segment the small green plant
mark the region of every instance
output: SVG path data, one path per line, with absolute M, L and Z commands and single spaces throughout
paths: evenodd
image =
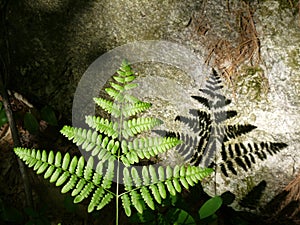
M 218 209 L 222 206 L 223 201 L 221 197 L 219 196 L 215 196 L 211 198 L 204 203 L 199 210 L 199 216 L 202 221 L 204 220 L 208 221 L 211 220 L 215 220 L 217 217 L 215 213 L 216 213 Z
M 3 106 L 3 104 L 0 100 L 0 127 L 7 123 L 8 121 L 7 117 L 6 116 L 5 110 Z
M 34 113 L 30 112 L 26 112 L 23 117 L 22 115 L 22 119 L 24 123 L 24 128 L 27 130 L 32 134 L 37 134 L 39 131 L 39 123 L 38 118 L 39 118 L 45 121 L 50 125 L 53 126 L 57 126 L 58 124 L 56 116 L 54 111 L 50 106 L 46 105 L 38 112 L 38 111 Z M 2 101 L 0 101 L 0 127 L 7 123 L 8 121 L 4 107 Z
M 58 122 L 54 111 L 50 106 L 46 105 L 40 111 L 34 110 L 33 111 L 35 112 L 26 112 L 24 116 L 24 128 L 34 135 L 39 133 L 40 126 L 39 121 L 40 119 L 45 121 L 51 126 L 57 126 L 58 124 Z
M 141 101 L 127 92 L 138 85 L 132 82 L 136 78 L 131 67 L 127 62 L 123 61 L 121 67 L 113 77 L 114 81 L 110 83 L 111 87 L 105 89 L 106 93 L 110 96 L 112 100 L 104 98 L 94 98 L 95 103 L 111 115 L 112 120 L 107 119 L 96 116 L 86 116 L 86 122 L 91 129 L 85 129 L 68 126 L 64 126 L 61 133 L 81 147 L 83 151 L 90 154 L 86 163 L 84 157 L 72 157 L 67 153 L 63 156 L 61 152 L 49 152 L 18 147 L 14 149 L 18 157 L 35 170 L 38 175 L 44 173 L 45 180 L 49 178 L 51 183 L 55 182 L 56 186 L 62 186 L 62 194 L 71 191 L 75 204 L 91 196 L 87 212 L 91 212 L 95 209 L 100 210 L 115 199 L 116 205 L 116 224 L 119 224 L 119 202 L 121 202 L 127 216 L 131 216 L 133 207 L 140 215 L 148 208 L 155 210 L 157 204 L 162 204 L 162 200 L 171 195 L 181 192 L 183 188 L 187 189 L 200 181 L 205 177 L 212 173 L 213 169 L 186 165 L 171 167 L 156 166 L 152 165 L 139 167 L 140 171 L 134 166 L 142 159 L 149 159 L 172 148 L 181 142 L 175 137 L 141 137 L 140 134 L 162 124 L 162 121 L 156 118 L 148 118 L 139 117 L 138 114 L 150 108 L 152 104 Z M 116 186 L 112 185 L 115 180 Z

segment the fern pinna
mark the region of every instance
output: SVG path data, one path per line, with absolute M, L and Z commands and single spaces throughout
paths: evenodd
M 222 88 L 222 80 L 214 69 L 211 75 L 207 80 L 205 87 L 199 90 L 202 94 L 199 96 L 192 96 L 192 98 L 198 101 L 205 109 L 190 109 L 191 116 L 177 116 L 175 119 L 188 126 L 192 132 L 188 133 L 182 133 L 168 132 L 166 136 L 179 138 L 184 142 L 176 147 L 177 151 L 182 155 L 187 163 L 197 166 L 199 165 L 212 167 L 213 166 L 218 166 L 227 178 L 230 172 L 237 176 L 237 168 L 240 168 L 247 172 L 257 160 L 265 160 L 268 154 L 271 155 L 275 154 L 288 145 L 284 143 L 261 142 L 259 143 L 252 142 L 244 143 L 235 142 L 236 138 L 252 131 L 256 126 L 249 124 L 239 124 L 229 125 L 224 122 L 228 119 L 235 117 L 238 113 L 233 110 L 227 110 L 224 108 L 231 103 L 231 100 L 226 98 L 221 92 Z M 157 133 L 165 133 L 158 130 Z
M 127 91 L 138 86 L 132 82 L 136 78 L 129 64 L 124 60 L 116 75 L 112 77 L 115 81 L 110 83 L 111 87 L 105 89 L 106 93 L 111 97 L 112 101 L 104 98 L 94 98 L 95 103 L 111 115 L 112 120 L 105 119 L 95 116 L 86 116 L 86 122 L 91 129 L 85 129 L 68 126 L 64 126 L 60 132 L 90 155 L 86 163 L 84 157 L 71 157 L 67 152 L 63 157 L 60 151 L 56 153 L 24 148 L 15 148 L 15 152 L 29 167 L 33 167 L 37 174 L 44 174 L 45 179 L 50 178 L 50 182 L 55 182 L 56 186 L 62 186 L 62 194 L 71 191 L 75 204 L 91 196 L 88 211 L 92 212 L 95 208 L 99 210 L 116 198 L 116 220 L 118 224 L 118 203 L 120 198 L 127 217 L 132 214 L 132 206 L 141 214 L 145 207 L 155 208 L 155 202 L 161 203 L 168 193 L 174 195 L 182 190 L 182 187 L 187 189 L 211 173 L 213 169 L 190 166 L 177 166 L 173 168 L 152 165 L 140 167 L 130 166 L 137 163 L 142 159 L 148 159 L 172 148 L 181 142 L 175 137 L 138 137 L 143 131 L 148 131 L 162 123 L 159 119 L 138 117 L 137 114 L 143 112 L 151 107 L 150 103 L 142 102 Z M 112 185 L 113 181 L 116 181 L 116 192 Z M 119 186 L 123 181 L 124 187 L 122 192 Z

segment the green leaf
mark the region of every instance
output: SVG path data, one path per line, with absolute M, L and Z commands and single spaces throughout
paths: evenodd
M 144 200 L 151 209 L 154 210 L 155 208 L 154 203 L 152 199 L 152 197 L 149 192 L 147 188 L 144 185 L 141 189 L 141 194 Z
M 97 205 L 97 210 L 100 210 L 101 209 L 105 206 L 112 200 L 114 196 L 110 193 L 108 193 L 102 198 L 101 202 Z
M 125 77 L 125 82 L 132 82 L 136 77 L 134 75 L 130 75 L 130 76 Z
M 48 163 L 44 162 L 38 169 L 36 173 L 39 174 L 43 173 L 48 167 Z
M 129 90 L 137 87 L 139 85 L 135 83 L 130 83 L 125 85 L 124 84 L 124 89 L 127 90 Z
M 128 195 L 126 194 L 125 194 L 121 196 L 122 204 L 126 214 L 128 217 L 131 216 L 131 206 L 130 208 L 131 204 L 130 199 Z
M 76 185 L 75 189 L 72 191 L 71 196 L 75 196 L 79 194 L 80 192 L 84 187 L 86 183 L 86 180 L 82 179 L 80 179 L 78 183 Z
M 63 159 L 62 165 L 62 169 L 65 170 L 67 170 L 70 162 L 70 154 L 68 153 L 66 153 Z
M 109 136 L 113 138 L 114 139 L 118 137 L 118 124 L 113 122 L 111 122 L 107 119 L 101 118 L 102 117 L 90 116 L 86 116 L 86 122 L 91 128 L 95 128 L 96 130 Z
M 181 192 L 181 186 L 177 178 L 173 178 L 173 185 L 176 191 L 179 193 Z
M 84 166 L 85 160 L 83 156 L 81 156 L 78 161 L 77 164 L 76 171 L 76 175 L 79 177 L 81 177 L 83 173 Z
M 94 187 L 93 183 L 89 183 L 91 182 L 87 183 L 81 191 L 80 194 L 75 197 L 74 202 L 74 203 L 78 203 L 82 201 L 83 199 L 87 198 L 92 191 Z
M 190 214 L 183 210 L 179 209 L 178 208 L 179 212 L 177 210 L 178 216 L 176 222 L 175 221 L 174 225 L 195 225 L 196 223 L 192 216 Z
M 158 183 L 157 185 L 160 195 L 163 199 L 165 199 L 167 194 L 166 191 L 165 187 L 163 183 Z
M 32 114 L 28 112 L 27 112 L 24 117 L 24 125 L 25 129 L 26 129 L 32 134 L 37 134 L 39 130 L 39 124 L 35 116 Z
M 47 123 L 51 125 L 56 126 L 58 125 L 57 118 L 54 111 L 51 106 L 46 105 L 48 106 L 46 106 L 42 108 L 40 114 L 41 112 L 41 119 L 42 119 L 47 122 Z
M 125 190 L 130 191 L 132 188 L 132 180 L 130 176 L 130 172 L 129 172 L 128 168 L 125 167 L 123 171 L 123 180 L 124 182 Z
M 69 172 L 65 171 L 58 179 L 56 182 L 56 186 L 60 186 L 69 178 L 70 174 Z
M 1 109 L 0 112 L 0 127 L 6 123 L 8 122 L 8 120 L 4 109 Z M 1 101 L 0 103 L 2 103 Z
M 74 186 L 75 186 L 78 179 L 79 178 L 75 175 L 72 175 L 68 182 L 65 184 L 61 191 L 61 193 L 66 193 L 74 188 Z
M 134 190 L 130 192 L 131 198 L 132 203 L 133 205 L 139 213 L 143 213 L 143 207 L 141 203 L 140 195 L 135 191 Z
M 111 82 L 110 85 L 116 90 L 122 92 L 124 91 L 124 87 L 118 84 Z
M 213 215 L 221 206 L 222 204 L 222 198 L 219 196 L 215 196 L 206 201 L 201 207 L 199 211 L 200 220 L 201 219 L 203 219 Z
M 88 211 L 89 213 L 93 211 L 94 209 L 99 203 L 102 198 L 102 196 L 103 196 L 105 192 L 103 188 L 102 187 L 98 187 L 96 191 L 94 193 L 91 201 L 88 207 Z
M 46 179 L 50 177 L 53 173 L 55 169 L 56 168 L 52 165 L 49 167 L 48 168 L 44 175 L 44 179 Z
M 142 182 L 138 173 L 138 172 L 135 167 L 132 167 L 131 171 L 131 175 L 135 184 L 136 187 L 140 187 L 142 184 Z
M 176 195 L 176 192 L 173 186 L 171 181 L 169 180 L 168 179 L 165 183 L 170 194 L 174 196 Z
M 139 113 L 143 112 L 151 107 L 151 103 L 144 102 L 138 101 L 137 102 L 133 104 L 129 104 L 127 105 L 123 108 L 123 112 L 122 112 L 125 117 L 128 117 L 133 116 Z
M 152 192 L 153 195 L 155 200 L 160 204 L 161 204 L 161 197 L 160 193 L 158 189 L 155 185 L 150 185 L 150 187 L 149 187 Z
M 125 78 L 120 76 L 113 76 L 113 79 L 120 83 L 124 84 L 125 82 Z
M 117 118 L 119 117 L 121 113 L 120 112 L 119 105 L 114 103 L 114 102 L 101 98 L 93 98 L 94 102 L 104 110 L 111 114 L 113 116 Z
M 50 179 L 50 183 L 56 182 L 59 177 L 60 173 L 61 175 L 62 169 L 60 168 L 56 168 L 56 169 L 53 174 L 52 174 Z

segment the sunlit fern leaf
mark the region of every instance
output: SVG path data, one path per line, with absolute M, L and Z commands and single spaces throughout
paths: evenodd
M 145 131 L 148 131 L 152 129 L 152 128 L 162 124 L 162 121 L 156 118 L 132 118 L 134 119 L 124 121 L 123 123 L 123 127 L 122 134 L 124 137 L 125 138 L 132 137 Z
M 155 207 L 152 196 L 151 196 L 149 191 L 146 186 L 142 186 L 140 190 L 141 194 L 142 197 L 145 202 L 149 207 L 150 208 L 153 210 L 155 209 Z
M 118 129 L 118 123 L 109 121 L 108 119 L 100 118 L 102 117 L 92 116 L 86 116 L 86 122 L 89 126 L 90 127 L 95 129 L 101 133 L 105 134 L 106 135 L 115 139 L 116 138 L 119 136 Z
M 119 70 L 116 72 L 122 77 L 129 77 L 134 74 L 130 65 L 127 61 L 128 60 L 123 60 L 121 64 L 121 66 Z
M 134 186 L 139 187 L 142 185 L 142 181 L 138 172 L 136 168 L 134 167 L 132 167 L 131 170 L 131 175 L 132 179 L 134 182 Z
M 131 205 L 141 214 L 147 206 L 153 210 L 156 203 L 161 204 L 168 194 L 174 195 L 182 190 L 200 181 L 204 176 L 208 176 L 213 170 L 187 167 L 163 168 L 165 167 L 144 166 L 140 172 L 134 167 L 123 167 L 122 162 L 127 166 L 137 163 L 142 159 L 149 159 L 178 145 L 182 142 L 174 137 L 155 137 L 141 138 L 136 136 L 145 131 L 150 131 L 153 127 L 163 124 L 161 120 L 153 118 L 142 118 L 137 115 L 151 107 L 150 103 L 142 102 L 127 91 L 137 87 L 137 84 L 131 83 L 136 78 L 129 64 L 123 60 L 121 67 L 113 77 L 109 87 L 104 89 L 111 98 L 107 100 L 103 98 L 94 98 L 95 103 L 113 117 L 113 121 L 95 116 L 86 116 L 86 122 L 91 129 L 76 128 L 69 126 L 64 126 L 61 133 L 78 146 L 89 156 L 87 163 L 83 156 L 79 157 L 75 156 L 71 157 L 69 153 L 63 155 L 59 152 L 50 151 L 49 154 L 45 151 L 16 148 L 14 150 L 18 157 L 39 174 L 44 174 L 44 178 L 61 187 L 61 193 L 71 192 L 76 204 L 86 199 L 91 199 L 88 208 L 88 212 L 101 209 L 112 201 L 115 196 L 117 201 L 121 198 L 123 207 L 127 216 L 131 215 Z M 115 191 L 115 187 L 111 183 L 120 179 L 123 172 L 123 178 L 124 188 L 119 188 L 120 182 L 116 184 L 119 191 Z
M 136 87 L 138 85 L 134 83 L 130 83 L 135 79 L 134 73 L 132 70 L 130 65 L 125 61 L 123 61 L 121 66 L 119 70 L 117 72 L 118 76 L 113 76 L 113 79 L 119 83 L 110 82 L 110 84 L 111 88 L 106 88 L 105 91 L 114 99 L 112 100 L 116 101 L 120 103 L 125 101 L 123 100 L 126 100 L 130 102 L 136 102 L 136 100 L 125 93 L 127 91 Z
M 130 193 L 130 197 L 132 205 L 134 206 L 139 213 L 143 213 L 143 206 L 141 202 L 141 198 L 142 199 L 140 194 L 135 190 L 132 190 Z
M 136 88 L 138 85 L 139 84 L 133 83 L 127 83 L 129 84 L 125 84 L 124 87 L 125 91 L 129 91 L 128 90 Z
M 88 184 L 83 186 L 85 187 L 79 192 L 81 193 L 77 195 L 74 200 L 74 203 L 78 203 L 82 201 L 84 199 L 88 197 L 94 188 L 94 187 L 93 183 L 86 183 Z
M 103 181 L 101 186 L 106 189 L 109 189 L 111 186 L 114 175 L 114 171 L 115 161 L 113 158 L 110 158 L 108 162 L 108 164 L 105 176 L 103 177 Z
M 93 99 L 96 104 L 109 113 L 113 116 L 117 118 L 121 115 L 121 111 L 119 105 L 114 103 L 114 102 L 107 100 L 103 98 L 95 98 Z
M 136 103 L 140 102 L 140 100 L 134 96 L 129 94 L 126 94 L 124 97 L 124 99 L 126 103 L 136 104 Z
M 81 191 L 84 187 L 86 183 L 86 180 L 81 178 L 77 183 L 71 194 L 71 196 L 77 196 Z
M 133 74 L 132 76 L 133 72 L 130 72 L 130 76 L 128 73 L 127 75 L 123 73 L 125 72 L 121 71 L 117 71 L 118 75 L 121 75 L 119 76 L 113 76 L 113 79 L 120 83 L 124 84 L 130 82 L 131 82 L 136 78 Z
M 88 207 L 88 212 L 92 212 L 94 209 L 100 202 L 102 198 L 105 193 L 105 191 L 102 187 L 98 187 L 94 193 L 92 197 L 91 201 Z
M 78 146 L 82 146 L 82 147 L 86 152 L 90 152 L 91 151 L 93 156 L 98 154 L 102 156 L 98 159 L 103 159 L 103 154 L 109 154 L 109 157 L 111 157 L 115 158 L 114 154 L 119 147 L 119 142 L 111 139 L 111 141 L 108 137 L 104 137 L 96 131 L 89 130 L 67 126 L 64 126 L 61 131 L 61 133 Z
M 149 173 L 147 167 L 143 167 L 142 171 L 143 185 L 147 186 L 148 185 L 150 184 L 150 178 Z
M 133 184 L 132 179 L 130 175 L 130 173 L 127 167 L 125 167 L 123 171 L 123 178 L 125 190 L 128 191 L 132 190 Z
M 124 99 L 124 94 L 123 94 L 116 90 L 112 88 L 105 88 L 106 93 L 116 101 L 118 102 L 122 102 Z
M 123 110 L 122 112 L 125 117 L 130 117 L 142 112 L 143 112 L 151 107 L 151 103 L 143 102 L 139 101 L 131 105 L 127 105 L 121 110 Z
M 153 210 L 155 207 L 154 200 L 159 203 L 161 203 L 161 199 L 165 199 L 168 193 L 175 196 L 177 192 L 181 192 L 182 188 L 183 187 L 188 189 L 189 187 L 194 185 L 212 173 L 214 171 L 209 168 L 202 169 L 204 168 L 189 166 L 177 166 L 174 168 L 168 167 L 164 168 L 160 165 L 157 169 L 153 166 L 144 166 L 143 165 L 141 175 L 133 166 L 130 173 L 129 168 L 125 168 L 123 172 L 123 179 L 125 186 L 126 194 L 129 193 L 128 197 L 123 197 L 126 202 L 122 202 L 128 207 L 129 202 L 128 199 L 129 198 L 132 205 L 141 213 L 143 210 L 142 202 L 145 202 L 147 206 Z M 126 209 L 128 214 L 129 210 Z M 135 188 L 132 186 L 133 184 Z
M 121 93 L 122 91 L 123 93 L 125 89 L 123 85 L 120 85 L 116 83 L 112 82 L 110 82 L 110 86 Z
M 111 201 L 114 197 L 115 196 L 111 193 L 109 192 L 105 194 L 105 195 L 101 200 L 97 206 L 97 210 L 100 210 L 101 209 L 111 202 Z
M 77 203 L 88 197 L 93 193 L 92 200 L 89 207 L 89 211 L 92 211 L 94 207 L 103 207 L 110 202 L 113 196 L 105 188 L 109 189 L 114 175 L 113 159 L 109 161 L 107 170 L 102 175 L 97 173 L 92 169 L 93 165 L 93 158 L 90 158 L 85 166 L 84 157 L 80 157 L 79 161 L 75 155 L 71 161 L 68 152 L 63 158 L 60 152 L 54 154 L 53 151 L 47 156 L 44 150 L 41 154 L 40 150 L 36 150 L 21 148 L 15 148 L 14 151 L 27 165 L 34 159 L 35 163 L 31 163 L 31 166 L 41 173 L 45 173 L 45 177 L 50 179 L 51 182 L 56 182 L 56 186 L 64 185 L 62 189 L 62 194 L 72 190 L 71 195 L 75 197 L 73 202 Z M 102 187 L 98 186 L 99 182 L 92 182 L 99 179 L 103 178 Z M 43 166 L 47 164 L 47 169 Z M 34 166 L 36 165 L 40 165 L 40 167 Z M 41 164 L 37 162 L 43 162 Z M 96 180 L 95 177 L 99 177 Z M 105 194 L 105 197 L 101 197 Z
M 181 143 L 181 141 L 176 138 L 168 137 L 163 138 L 161 137 L 154 137 L 150 138 L 137 138 L 133 141 L 132 142 L 124 143 L 123 146 L 126 146 L 126 151 L 121 157 L 121 159 L 126 166 L 128 162 L 131 164 L 135 163 L 138 163 L 140 159 L 150 159 L 150 157 L 155 156 L 159 153 L 163 153 Z
M 123 194 L 121 197 L 123 207 L 125 212 L 128 217 L 131 216 L 131 205 L 130 198 L 127 194 Z

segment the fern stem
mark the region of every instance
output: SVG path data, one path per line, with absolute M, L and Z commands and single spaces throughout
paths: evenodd
M 117 153 L 117 179 L 116 196 L 116 225 L 118 225 L 119 219 L 119 199 L 120 197 L 119 192 L 120 174 L 120 161 L 121 149 L 120 147 Z M 123 114 L 121 113 L 119 121 L 119 132 L 120 144 L 122 140 L 122 134 Z M 121 102 L 121 104 L 120 109 L 122 113 L 123 103 L 125 102 Z
M 116 225 L 118 225 L 119 217 L 119 173 L 120 161 L 118 156 L 117 165 L 117 181 L 116 196 Z

